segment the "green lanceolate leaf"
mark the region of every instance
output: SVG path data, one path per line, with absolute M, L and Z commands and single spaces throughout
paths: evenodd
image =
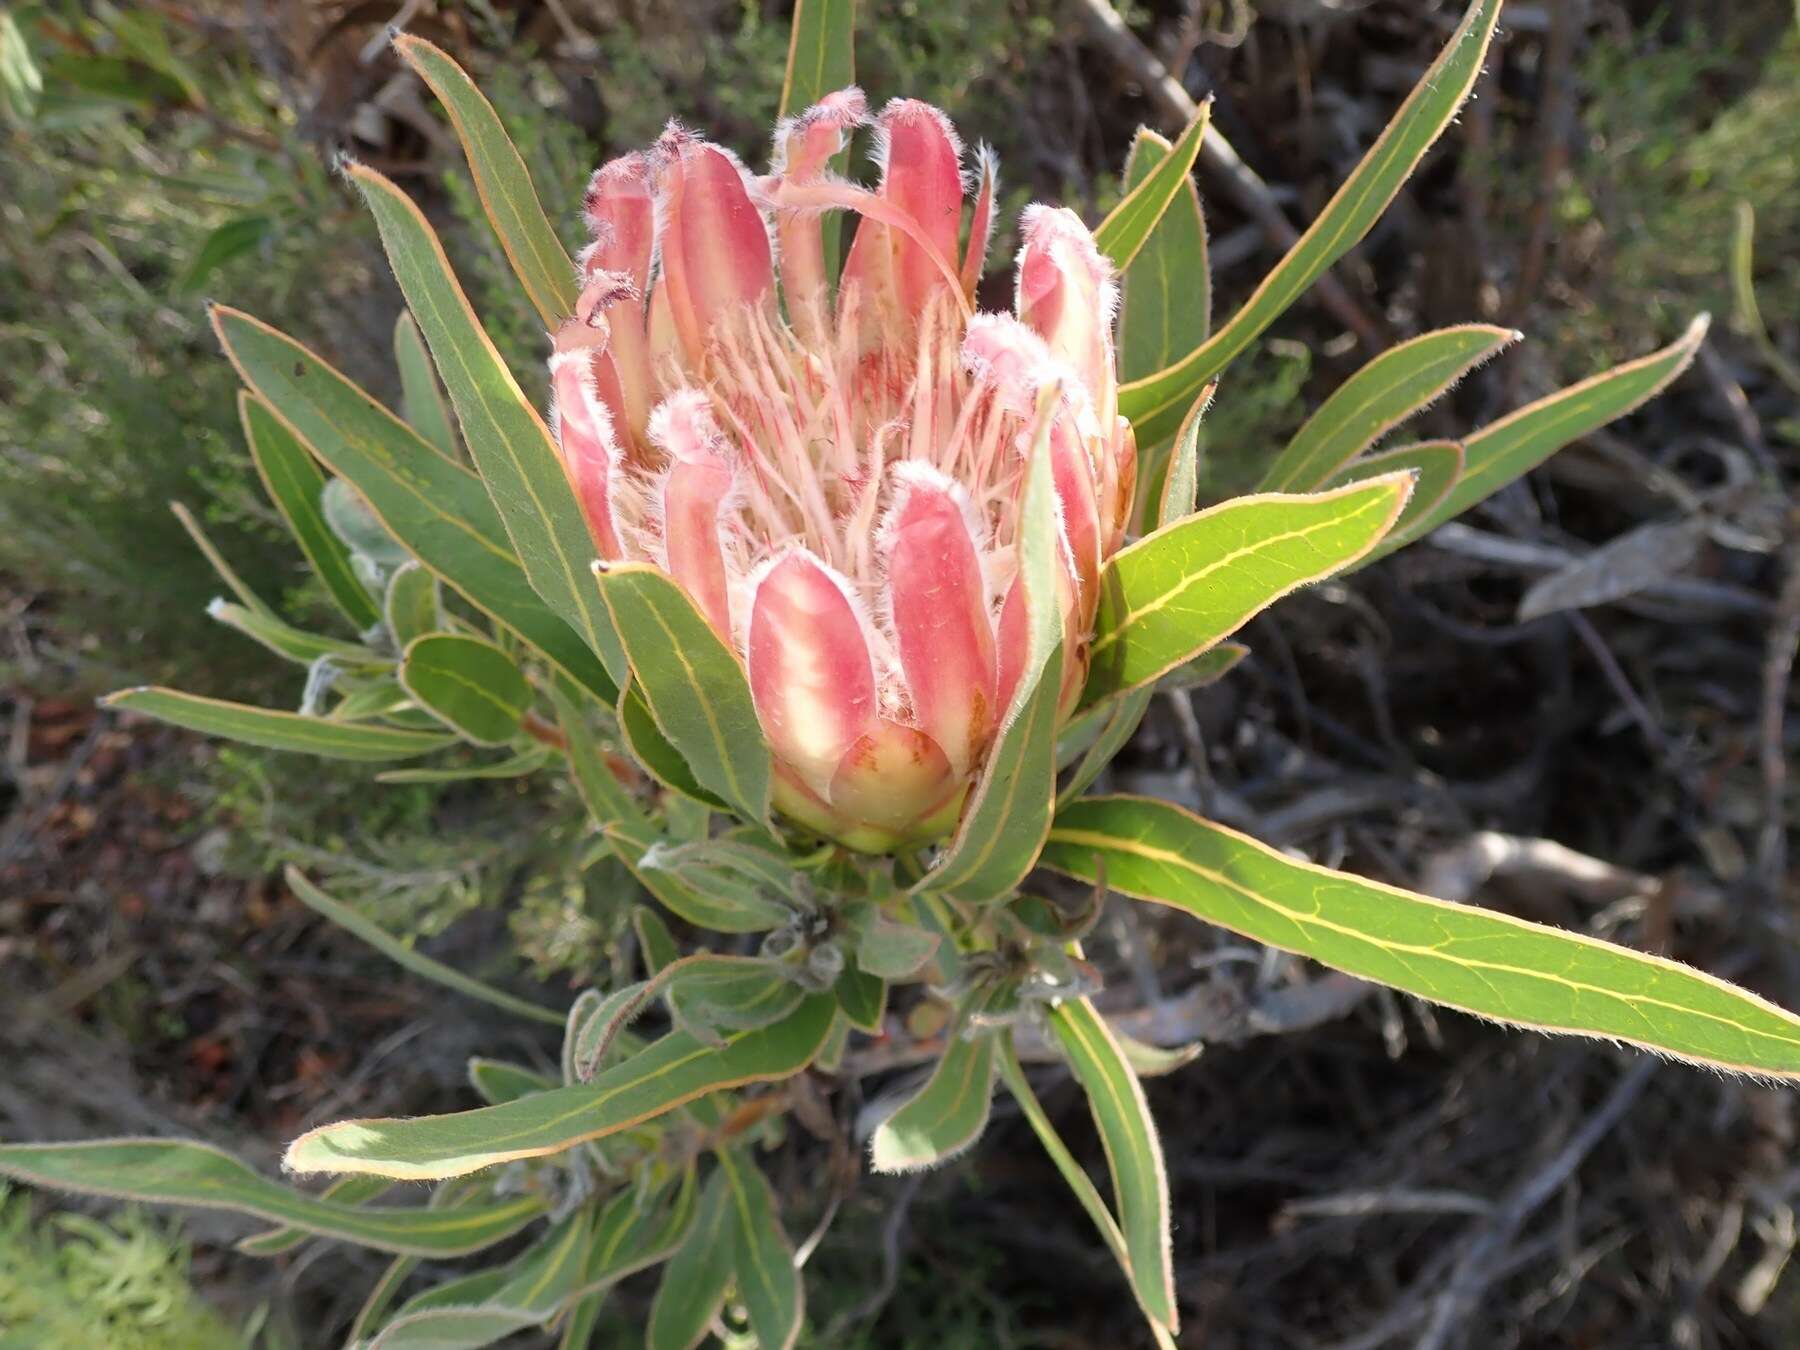
M 551 1010 L 512 996 L 465 975 L 411 948 L 361 914 L 329 896 L 311 883 L 297 868 L 290 866 L 285 871 L 285 878 L 295 895 L 316 912 L 359 938 L 405 969 L 464 995 L 487 1003 L 519 1016 L 553 1025 L 562 1025 L 564 1018 Z
M 1202 344 L 1210 333 L 1210 282 L 1207 237 L 1198 191 L 1190 173 L 1184 175 L 1170 204 L 1122 276 L 1122 296 L 1118 327 L 1119 378 L 1131 382 L 1162 370 Z M 1170 142 L 1151 130 L 1140 129 L 1127 161 L 1123 183 L 1128 194 L 1142 183 L 1168 158 Z
M 858 966 L 866 973 L 886 980 L 898 980 L 914 974 L 932 958 L 941 943 L 939 937 L 910 923 L 896 922 L 877 911 L 862 926 L 857 938 L 856 956 Z
M 455 1305 L 430 1307 L 402 1313 L 367 1343 L 367 1350 L 472 1350 L 491 1345 L 533 1324 L 535 1320 L 502 1308 L 460 1302 Z M 471 1298 L 476 1291 L 459 1288 L 452 1295 L 459 1300 Z
M 658 865 L 654 855 L 647 866 L 645 860 L 658 845 L 669 847 L 652 824 L 641 820 L 614 822 L 605 827 L 605 837 L 641 885 L 674 914 L 695 926 L 723 932 L 760 932 L 781 926 L 791 918 L 791 911 L 780 903 L 737 888 L 727 891 L 691 885 L 681 873 Z
M 580 1291 L 584 1294 L 602 1290 L 631 1274 L 671 1258 L 696 1218 L 697 1202 L 692 1165 L 682 1173 L 681 1183 L 669 1203 L 629 1188 L 607 1203 L 601 1212 Z
M 589 989 L 571 1010 L 564 1051 L 565 1080 L 586 1082 L 592 1079 L 625 1026 L 640 1016 L 654 998 L 663 997 L 678 1028 L 713 1046 L 721 1043 L 718 1031 L 760 1029 L 793 1014 L 805 995 L 778 966 L 762 958 L 702 952 L 665 963 L 649 980 L 624 986 L 603 997 Z
M 1128 1273 L 1140 1303 L 1150 1320 L 1173 1331 L 1178 1327 L 1173 1285 L 1168 1186 L 1160 1143 L 1136 1075 L 1103 1019 L 1085 998 L 1058 1003 L 1050 1015 L 1050 1027 L 1088 1097 L 1110 1169 L 1129 1266 Z
M 1040 396 L 1027 476 L 1022 495 L 1018 550 L 1027 611 L 1028 643 L 1023 669 L 996 741 L 963 810 L 958 828 L 940 863 L 913 889 L 945 893 L 969 903 L 988 903 L 1007 896 L 1032 867 L 1049 824 L 1055 790 L 1055 740 L 1063 662 L 1060 598 L 1058 592 L 1057 521 L 1049 451 L 1050 427 L 1061 390 L 1053 385 Z
M 1059 807 L 1078 797 L 1087 790 L 1134 735 L 1156 692 L 1156 685 L 1131 690 L 1093 711 L 1103 719 L 1098 734 L 1082 753 L 1080 760 L 1059 791 L 1057 801 Z
M 703 1036 L 722 1030 L 742 1030 L 766 1026 L 791 1015 L 806 995 L 778 969 L 757 958 L 701 955 L 673 962 L 658 975 L 657 982 L 666 984 L 665 1000 L 678 1025 Z
M 399 1311 L 405 1315 L 447 1307 L 475 1307 L 490 1297 L 507 1282 L 512 1272 L 509 1265 L 491 1267 L 451 1278 L 408 1299 Z
M 102 700 L 104 706 L 135 712 L 201 733 L 271 749 L 353 761 L 378 762 L 405 759 L 435 751 L 453 743 L 453 738 L 442 734 L 334 721 L 197 696 L 159 687 L 141 687 L 111 693 Z
M 583 1063 L 584 1048 L 582 1042 L 585 1037 L 594 1040 L 590 1029 L 603 1020 L 613 1021 L 615 1028 L 622 1023 L 613 1019 L 620 1003 L 635 998 L 641 1008 L 645 986 L 633 985 L 607 996 L 594 988 L 583 990 L 572 1003 L 567 1013 L 561 1056 L 562 1080 L 564 1084 L 591 1080 L 596 1063 Z M 587 1052 L 597 1061 L 599 1051 L 591 1044 Z
M 1369 362 L 1346 381 L 1312 415 L 1267 470 L 1258 486 L 1258 491 L 1309 491 L 1326 485 L 1357 456 L 1402 421 L 1442 395 L 1467 372 L 1522 336 L 1518 331 L 1472 323 L 1428 333 L 1395 346 Z
M 603 1290 L 574 1301 L 563 1323 L 561 1333 L 557 1341 L 558 1350 L 591 1350 L 596 1329 L 607 1298 L 607 1291 Z
M 236 258 L 261 248 L 275 230 L 274 221 L 266 215 L 251 215 L 233 218 L 221 224 L 208 233 L 176 284 L 175 293 L 182 296 L 193 296 L 217 269 Z
M 1083 705 L 1089 705 L 1149 683 L 1200 654 L 1278 598 L 1337 571 L 1368 553 L 1391 527 L 1404 506 L 1412 481 L 1403 473 L 1331 492 L 1308 495 L 1266 494 L 1233 499 L 1164 528 L 1115 555 L 1101 575 L 1097 623 Z
M 680 957 L 679 947 L 666 924 L 654 910 L 642 905 L 633 906 L 631 918 L 633 931 L 638 941 L 640 958 L 648 977 L 653 977 Z
M 1164 1076 L 1184 1067 L 1198 1059 L 1204 1050 L 1204 1044 L 1197 1040 L 1170 1047 L 1160 1046 L 1133 1038 L 1114 1029 L 1114 1038 L 1128 1063 L 1140 1079 Z
M 403 309 L 397 317 L 393 340 L 397 367 L 401 382 L 401 409 L 407 423 L 445 456 L 454 459 L 458 457 L 458 445 L 451 418 L 422 337 L 410 313 Z
M 546 326 L 552 330 L 573 312 L 576 298 L 576 271 L 541 206 L 528 171 L 493 108 L 464 71 L 446 53 L 426 40 L 403 34 L 396 37 L 394 46 L 402 58 L 432 89 L 446 109 L 465 152 L 483 209 L 517 276 Z
M 920 1091 L 877 1127 L 871 1143 L 871 1165 L 875 1171 L 885 1173 L 905 1172 L 930 1167 L 951 1159 L 972 1145 L 985 1129 L 989 1117 L 995 1062 L 995 1034 L 986 1030 L 971 1037 L 952 1032 L 931 1075 Z
M 823 1073 L 835 1075 L 841 1070 L 844 1054 L 847 1048 L 851 1023 L 841 1012 L 835 1018 L 823 1048 L 815 1059 L 814 1067 Z
M 1097 797 L 1070 804 L 1058 821 L 1044 855 L 1045 864 L 1092 882 L 1103 865 L 1106 884 L 1122 893 L 1177 908 L 1255 940 L 1436 1002 L 1514 1025 L 1621 1041 L 1722 1068 L 1782 1077 L 1800 1076 L 1800 1018 L 1741 989 L 1671 961 L 1478 908 L 1440 901 L 1289 858 L 1267 846 L 1166 803 L 1131 797 Z
M 620 696 L 617 709 L 620 732 L 633 759 L 654 779 L 664 787 L 714 810 L 728 812 L 731 808 L 717 796 L 703 788 L 682 755 L 662 732 L 635 681 L 629 681 Z
M 1415 475 L 1415 487 L 1392 529 L 1377 550 L 1384 552 L 1394 546 L 1393 541 L 1410 537 L 1415 525 L 1427 516 L 1445 499 L 1463 470 L 1465 459 L 1463 445 L 1456 441 L 1440 440 L 1414 443 L 1367 455 L 1354 461 L 1325 486 L 1328 490 L 1352 485 L 1395 472 L 1408 471 Z
M 859 969 L 846 967 L 835 982 L 834 991 L 838 1004 L 851 1025 L 872 1035 L 879 1035 L 883 1031 L 888 989 L 886 980 Z
M 1233 669 L 1250 654 L 1250 649 L 1242 643 L 1228 641 L 1220 643 L 1159 679 L 1154 687 L 1160 692 L 1182 692 L 1203 688 L 1216 682 Z
M 363 1176 L 335 1178 L 319 1195 L 319 1199 L 342 1205 L 361 1206 L 379 1198 L 397 1184 L 386 1178 Z M 240 1240 L 236 1245 L 237 1250 L 248 1255 L 275 1256 L 297 1248 L 313 1238 L 314 1234 L 284 1225 Z
M 350 1121 L 315 1129 L 297 1138 L 287 1151 L 284 1165 L 297 1172 L 367 1172 L 407 1179 L 433 1179 L 465 1174 L 500 1162 L 555 1153 L 652 1118 L 716 1089 L 789 1077 L 805 1068 L 825 1040 L 834 1007 L 830 998 L 817 996 L 806 999 L 787 1020 L 769 1027 L 727 1034 L 716 1049 L 683 1032 L 671 1033 L 584 1084 L 565 1087 L 502 1105 L 436 1117 Z
M 569 772 L 594 824 L 602 827 L 620 821 L 632 821 L 647 826 L 642 810 L 634 796 L 613 771 L 582 710 L 570 696 L 553 684 L 549 691 L 563 737 Z
M 610 705 L 618 691 L 593 649 L 535 593 L 481 479 L 437 449 L 301 344 L 241 312 L 216 305 L 211 318 L 228 355 L 245 380 L 312 454 L 359 491 L 377 518 L 423 565 Z
M 1357 167 L 1311 225 L 1230 322 L 1199 347 L 1167 367 L 1121 387 L 1119 409 L 1133 424 L 1140 444 L 1152 445 L 1171 432 L 1199 390 L 1247 347 L 1327 269 L 1363 238 L 1452 118 L 1476 81 L 1498 18 L 1501 0 L 1476 0 L 1443 50 Z
M 1029 1083 L 1015 1049 L 1011 1030 L 1001 1031 L 996 1055 L 999 1074 L 1061 1174 L 1089 1216 L 1128 1278 L 1130 1274 L 1130 1258 L 1116 1220 L 1086 1172 L 1067 1147 Z
M 1128 184 L 1127 194 L 1093 232 L 1098 249 L 1123 273 L 1131 265 L 1172 206 L 1186 193 L 1192 193 L 1191 173 L 1210 119 L 1211 100 L 1201 103 L 1171 150 L 1152 162 L 1136 184 Z
M 1166 464 L 1160 494 L 1157 500 L 1156 528 L 1168 527 L 1196 511 L 1199 473 L 1199 435 L 1201 423 L 1212 399 L 1215 384 L 1208 387 L 1190 409 L 1178 430 Z
M 375 1334 L 381 1321 L 419 1265 L 419 1258 L 411 1256 L 395 1257 L 369 1289 L 348 1333 L 347 1344 L 352 1347 L 360 1347 Z
M 399 566 L 410 558 L 407 550 L 385 525 L 356 488 L 344 478 L 331 478 L 321 492 L 321 508 L 328 527 L 351 552 L 353 568 L 374 594 L 375 573 L 379 567 Z
M 1638 407 L 1669 384 L 1692 362 L 1708 331 L 1709 316 L 1697 316 L 1680 339 L 1665 348 L 1592 377 L 1509 414 L 1463 439 L 1464 469 L 1454 486 L 1439 504 L 1410 527 L 1408 537 L 1391 545 L 1396 548 L 1457 516 L 1545 460 L 1557 450 Z
M 727 1148 L 716 1154 L 729 1191 L 728 1217 L 732 1231 L 738 1291 L 748 1313 L 750 1325 L 762 1350 L 789 1350 L 797 1341 L 804 1315 L 804 1289 L 791 1244 L 780 1221 L 773 1191 L 760 1169 Z
M 398 673 L 402 684 L 417 703 L 465 739 L 479 745 L 504 745 L 518 735 L 524 713 L 530 708 L 534 696 L 529 681 L 502 649 L 484 640 L 438 632 L 413 639 L 406 648 Z
M 1128 1280 L 1132 1274 L 1131 1260 L 1123 1236 L 1114 1217 L 1086 1172 L 1067 1147 L 1031 1087 L 1012 1043 L 1011 1032 L 1005 1032 L 998 1050 L 999 1072 L 1045 1150 L 1092 1221 Z M 1174 1343 L 1166 1327 L 1151 1319 L 1149 1328 L 1160 1350 L 1174 1350 Z
M 361 1207 L 328 1201 L 270 1181 L 227 1153 L 198 1142 L 169 1139 L 119 1139 L 65 1144 L 0 1144 L 0 1174 L 34 1185 L 84 1194 L 240 1212 L 311 1233 L 389 1252 L 445 1257 L 478 1251 L 516 1232 L 543 1212 L 543 1201 L 534 1197 L 499 1201 L 448 1211 L 408 1208 Z
M 783 118 L 797 115 L 829 93 L 854 84 L 854 48 L 855 0 L 798 0 L 794 7 L 787 64 L 778 116 Z
M 253 461 L 265 490 L 332 600 L 359 634 L 376 625 L 381 617 L 373 598 L 355 574 L 348 550 L 325 523 L 320 504 L 325 478 L 311 454 L 261 400 L 247 390 L 239 392 L 240 418 Z
M 1090 706 L 1089 715 L 1105 718 L 1088 747 L 1078 765 L 1058 793 L 1057 805 L 1083 794 L 1135 733 L 1157 689 L 1153 683 L 1118 695 L 1112 701 Z M 1157 508 L 1157 528 L 1171 526 L 1195 512 L 1199 458 L 1198 439 L 1201 422 L 1209 405 L 1213 386 L 1209 386 L 1188 412 L 1176 436 L 1167 461 Z M 1244 652 L 1237 644 L 1220 644 Z
M 492 1272 L 481 1272 L 410 1300 L 370 1343 L 369 1350 L 475 1350 L 528 1327 L 547 1323 L 570 1297 L 585 1273 L 593 1234 L 590 1214 L 581 1210 L 553 1226 L 532 1247 L 505 1268 L 504 1277 L 495 1285 Z
M 209 617 L 241 633 L 278 655 L 297 664 L 309 666 L 321 660 L 328 660 L 347 668 L 375 666 L 384 663 L 377 654 L 359 645 L 305 631 L 266 614 L 216 598 L 207 607 Z
M 551 752 L 547 746 L 533 745 L 517 754 L 495 762 L 438 769 L 409 769 L 384 771 L 376 775 L 376 781 L 391 784 L 424 783 L 442 783 L 483 780 L 488 781 L 505 780 L 526 777 L 540 770 L 550 761 Z
M 415 562 L 408 562 L 396 569 L 388 583 L 384 604 L 384 617 L 395 646 L 402 649 L 417 638 L 439 631 L 444 625 L 437 579 L 429 570 Z
M 380 1322 L 397 1299 L 404 1285 L 421 1263 L 419 1255 L 396 1256 L 368 1291 L 350 1329 L 348 1340 L 351 1345 L 357 1345 L 374 1334 Z M 435 1210 L 459 1208 L 472 1202 L 481 1192 L 478 1184 L 460 1179 L 435 1187 L 428 1206 Z M 373 1180 L 369 1178 L 340 1178 L 336 1184 L 343 1185 L 352 1180 Z
M 701 786 L 715 794 L 748 822 L 761 822 L 767 819 L 771 777 L 770 754 L 740 662 L 677 584 L 652 566 L 622 563 L 595 569 L 599 591 L 625 648 L 631 671 L 631 685 L 649 709 L 659 730 L 680 755 Z
M 487 1104 L 498 1105 L 537 1093 L 552 1090 L 557 1084 L 552 1078 L 535 1070 L 509 1062 L 478 1056 L 468 1062 L 469 1083 Z
M 726 1173 L 722 1167 L 712 1174 L 701 1194 L 694 1222 L 666 1267 L 651 1309 L 647 1338 L 648 1350 L 694 1350 L 707 1336 L 713 1319 L 718 1315 L 730 1286 L 735 1264 L 734 1230 L 729 1222 L 730 1193 Z
M 423 333 L 458 416 L 466 443 L 532 586 L 604 662 L 616 682 L 623 674 L 623 654 L 587 572 L 596 547 L 547 426 L 513 379 L 464 295 L 437 237 L 415 203 L 387 179 L 364 166 L 353 165 L 346 171 L 370 207 L 398 282 Z
M 366 678 L 342 684 L 334 683 L 333 690 L 344 694 L 326 715 L 333 721 L 355 723 L 369 720 L 411 716 L 418 713 L 411 700 L 391 671 L 373 678 Z M 433 731 L 438 729 L 434 721 L 427 729 Z
M 179 502 L 169 502 L 170 509 L 192 541 L 220 578 L 238 599 L 245 608 L 261 617 L 274 621 L 276 617 L 274 610 L 247 585 L 214 544 L 191 512 Z

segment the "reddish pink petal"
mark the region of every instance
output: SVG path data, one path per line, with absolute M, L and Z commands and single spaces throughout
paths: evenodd
M 926 733 L 887 719 L 878 719 L 868 732 L 858 738 L 846 752 L 831 779 L 829 797 L 832 808 L 855 821 L 903 834 L 937 811 L 962 785 L 962 780 L 943 750 Z
M 983 752 L 997 717 L 995 644 L 978 550 L 962 507 L 948 479 L 924 463 L 908 461 L 895 466 L 896 496 L 882 527 L 881 545 L 893 632 L 911 698 L 913 720 L 939 744 L 958 774 L 967 773 Z
M 1023 220 L 1024 243 L 1019 253 L 1016 308 L 1019 318 L 1044 338 L 1053 356 L 1069 365 L 1082 380 L 1097 409 L 1110 419 L 1114 375 L 1110 333 L 1118 296 L 1110 263 L 1100 254 L 1088 229 L 1072 210 L 1038 205 L 1027 208 Z
M 798 183 L 813 181 L 825 174 L 832 158 L 846 146 L 850 132 L 868 118 L 862 90 L 852 87 L 832 93 L 806 112 L 777 126 L 775 178 Z M 782 283 L 791 324 L 810 347 L 824 344 L 825 300 L 828 290 L 819 213 L 815 210 L 782 210 L 777 225 Z
M 1002 720 L 1008 714 L 1028 655 L 1028 626 L 1022 579 L 1015 577 L 1003 603 L 998 629 L 998 697 Z M 1058 597 L 1062 614 L 1063 659 L 1061 676 L 1062 688 L 1059 704 L 1065 717 L 1072 707 L 1072 699 L 1079 687 L 1078 676 L 1085 671 L 1085 650 L 1090 636 L 1081 621 L 1066 554 L 1057 570 Z
M 602 252 L 596 247 L 586 255 L 584 263 L 585 284 L 576 306 L 576 318 L 594 327 L 603 327 L 609 336 L 604 350 L 595 352 L 593 370 L 596 392 L 611 413 L 615 433 L 624 448 L 642 445 L 652 392 L 649 356 L 645 333 L 641 290 L 628 271 L 610 271 L 598 265 Z
M 1103 488 L 1109 503 L 1105 515 L 1106 536 L 1104 542 L 1103 559 L 1108 558 L 1121 547 L 1135 501 L 1137 481 L 1137 454 L 1134 430 L 1126 419 L 1120 417 L 1116 423 L 1114 436 L 1106 451 Z
M 588 270 L 601 269 L 629 274 L 640 296 L 646 293 L 654 239 L 654 204 L 650 186 L 648 162 L 642 153 L 632 153 L 606 163 L 592 175 L 584 201 L 584 213 L 595 240 L 582 260 Z
M 983 313 L 975 315 L 968 324 L 962 350 L 963 365 L 979 380 L 995 387 L 1003 406 L 1016 414 L 1028 417 L 1034 414 L 1038 391 L 1053 373 L 1049 351 L 1042 339 L 1013 316 Z
M 729 642 L 732 630 L 719 512 L 735 481 L 731 463 L 704 394 L 687 389 L 669 397 L 651 418 L 649 431 L 651 438 L 672 460 L 661 485 L 664 538 L 670 575 L 689 593 L 720 635 Z
M 784 121 L 776 127 L 777 162 L 774 167 L 775 175 L 806 182 L 825 172 L 831 158 L 843 150 L 850 132 L 867 120 L 867 103 L 861 88 L 850 86 L 829 94 L 797 116 Z
M 961 282 L 954 267 L 962 208 L 961 147 L 947 118 L 937 109 L 916 100 L 893 100 L 877 119 L 881 137 L 883 174 L 879 197 L 910 222 L 911 228 L 903 230 L 865 216 L 859 227 L 844 268 L 843 286 L 859 291 L 865 324 L 905 326 L 916 319 L 932 297 Z
M 947 118 L 938 109 L 913 99 L 891 101 L 879 118 L 878 125 L 887 138 L 882 194 L 917 221 L 927 239 L 894 239 L 894 277 L 904 312 L 916 315 L 943 285 L 940 267 L 928 254 L 932 248 L 944 259 L 954 259 L 958 247 L 962 204 L 961 147 Z
M 995 198 L 997 187 L 998 159 L 990 147 L 983 145 L 977 148 L 978 184 L 968 239 L 961 270 L 964 293 L 973 301 L 983 273 L 986 255 L 995 222 Z
M 1075 418 L 1065 411 L 1057 416 L 1051 427 L 1050 446 L 1052 476 L 1060 505 L 1064 536 L 1072 559 L 1080 598 L 1085 609 L 1096 599 L 1096 589 L 1101 553 L 1101 527 L 1095 481 L 1085 444 L 1076 432 Z
M 670 286 L 658 283 L 652 290 L 646 316 L 646 336 L 652 370 L 660 369 L 672 362 L 678 364 L 681 356 L 680 342 L 670 298 Z
M 1029 636 L 1023 582 L 1016 576 L 1002 604 L 997 637 L 997 662 L 998 670 L 997 693 L 999 717 L 1004 718 L 1009 710 L 1028 656 Z
M 611 475 L 618 459 L 610 414 L 596 393 L 592 369 L 595 354 L 602 353 L 607 334 L 604 327 L 596 329 L 579 319 L 571 319 L 559 330 L 549 365 L 554 403 L 552 422 L 565 465 L 587 520 L 600 557 L 610 560 L 623 556 L 611 508 Z
M 748 675 L 757 712 L 776 756 L 789 764 L 816 792 L 825 793 L 842 756 L 870 727 L 876 716 L 876 693 L 873 667 L 863 626 L 848 597 L 845 582 L 810 554 L 796 549 L 779 558 L 754 585 L 746 642 Z
M 682 349 L 690 361 L 698 362 L 714 324 L 743 307 L 764 303 L 773 291 L 774 277 L 771 249 L 766 223 L 750 197 L 743 169 L 727 152 L 674 127 L 657 143 L 660 273 L 658 287 L 667 289 L 670 312 Z

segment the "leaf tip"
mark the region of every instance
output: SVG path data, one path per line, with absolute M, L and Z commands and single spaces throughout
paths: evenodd
M 887 1122 L 883 1122 L 876 1130 L 868 1146 L 871 1170 L 880 1175 L 899 1175 L 923 1170 L 929 1165 L 929 1161 L 908 1150 L 897 1138 Z
M 361 190 L 368 180 L 381 177 L 352 153 L 342 148 L 338 148 L 331 154 L 330 167 L 333 172 L 350 181 Z
M 281 1164 L 283 1171 L 298 1174 L 365 1172 L 387 1175 L 380 1167 L 369 1165 L 357 1156 L 379 1140 L 379 1132 L 373 1128 L 375 1122 L 351 1121 L 339 1122 L 310 1130 L 294 1139 L 283 1153 Z

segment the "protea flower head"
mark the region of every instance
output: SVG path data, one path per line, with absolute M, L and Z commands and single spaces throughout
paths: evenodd
M 1121 541 L 1136 481 L 1133 433 L 1118 413 L 1111 327 L 1117 293 L 1110 267 L 1075 213 L 1039 204 L 1024 212 L 1013 314 L 976 313 L 973 301 L 994 214 L 995 162 L 985 149 L 966 159 L 950 120 L 926 103 L 897 99 L 871 120 L 861 91 L 849 87 L 776 127 L 772 172 L 757 177 L 727 151 L 673 123 L 651 149 L 610 161 L 594 174 L 584 207 L 594 240 L 581 256 L 584 285 L 576 312 L 555 336 L 551 367 L 558 440 L 602 559 L 651 561 L 668 572 L 741 659 L 775 760 L 775 803 L 789 818 L 858 849 L 878 851 L 947 834 L 1011 704 L 1025 658 L 1027 624 L 1014 553 L 1029 449 L 1046 431 L 1060 511 L 1065 713 L 1083 681 L 1100 567 Z M 832 175 L 828 165 L 857 127 L 872 121 L 880 187 L 871 191 Z M 823 219 L 840 210 L 859 218 L 835 291 L 826 270 Z

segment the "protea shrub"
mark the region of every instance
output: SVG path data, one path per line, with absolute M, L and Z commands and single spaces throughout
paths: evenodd
M 485 746 L 503 757 L 399 772 L 404 777 L 568 773 L 593 817 L 590 856 L 616 858 L 643 888 L 630 916 L 642 973 L 598 971 L 565 1014 L 483 984 L 414 953 L 289 870 L 294 893 L 426 977 L 562 1031 L 560 1073 L 480 1058 L 470 1068 L 482 1106 L 450 1116 L 331 1124 L 291 1144 L 289 1169 L 338 1176 L 323 1195 L 263 1178 L 224 1153 L 175 1139 L 0 1146 L 0 1172 L 44 1185 L 239 1210 L 280 1225 L 245 1245 L 275 1255 L 317 1234 L 394 1252 L 399 1262 L 351 1333 L 373 1344 L 481 1344 L 534 1325 L 586 1346 L 610 1287 L 636 1270 L 664 1267 L 646 1334 L 656 1348 L 699 1344 L 728 1300 L 763 1347 L 793 1345 L 805 1320 L 796 1249 L 755 1156 L 792 1105 L 854 1077 L 893 1108 L 866 1142 L 878 1172 L 936 1164 L 977 1140 L 1001 1077 L 1115 1255 L 1155 1342 L 1170 1345 L 1180 1307 L 1162 1152 L 1137 1081 L 1188 1057 L 1121 1034 L 1081 944 L 1110 893 L 1166 906 L 1339 970 L 1505 1023 L 1604 1038 L 1768 1078 L 1800 1073 L 1800 1020 L 1742 990 L 1664 959 L 1317 867 L 1161 800 L 1089 792 L 1159 691 L 1179 699 L 1244 654 L 1229 635 L 1280 595 L 1406 544 L 1658 391 L 1690 361 L 1705 328 L 1452 441 L 1379 447 L 1385 433 L 1519 335 L 1479 324 L 1423 334 L 1372 358 L 1269 461 L 1253 496 L 1197 501 L 1199 418 L 1232 360 L 1369 228 L 1475 83 L 1500 3 L 1480 0 L 1344 187 L 1233 318 L 1213 332 L 1181 308 L 1199 288 L 1200 205 L 1189 174 L 1207 126 L 1204 109 L 1173 144 L 1141 133 L 1119 207 L 1094 228 L 1054 204 L 1025 211 L 1010 313 L 977 308 L 999 170 L 934 108 L 902 97 L 873 114 L 851 81 L 850 5 L 802 0 L 767 174 L 681 126 L 597 171 L 584 197 L 589 246 L 569 259 L 493 109 L 443 51 L 404 37 L 399 52 L 445 103 L 498 238 L 550 338 L 542 389 L 522 390 L 477 322 L 428 223 L 396 186 L 362 165 L 347 170 L 374 216 L 409 309 L 396 335 L 407 405 L 397 418 L 295 340 L 223 306 L 213 324 L 245 383 L 245 434 L 259 473 L 345 621 L 344 637 L 291 628 L 227 569 L 214 617 L 309 669 L 302 709 L 293 713 L 137 688 L 113 706 L 279 750 L 380 762 Z M 1113 1177 L 1111 1203 L 1092 1186 L 1038 1101 L 1021 1058 L 1061 1061 L 1086 1092 Z M 522 1254 L 392 1304 L 409 1261 L 477 1252 L 538 1224 Z M 426 1205 L 377 1204 L 396 1179 L 435 1183 Z M 857 133 L 875 150 L 868 183 L 846 172 Z M 820 1193 L 785 1197 L 789 1208 L 832 1213 Z

